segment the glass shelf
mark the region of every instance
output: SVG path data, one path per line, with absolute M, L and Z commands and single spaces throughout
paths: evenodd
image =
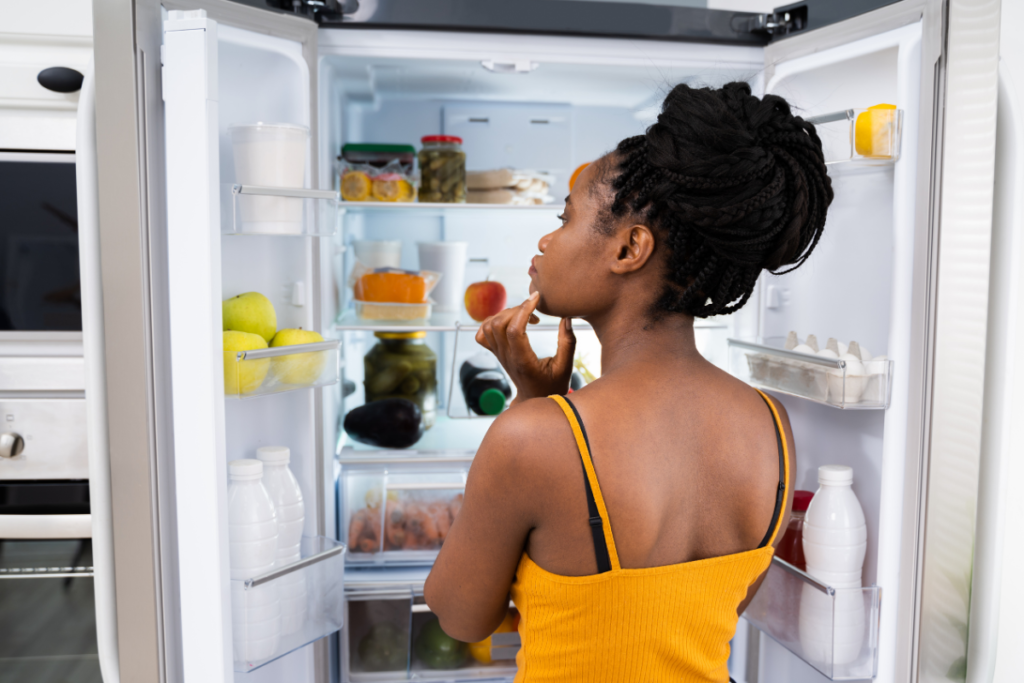
M 899 160 L 900 154 L 903 114 L 903 109 L 848 109 L 837 112 L 808 117 L 807 121 L 814 124 L 822 143 L 827 165 L 888 166 Z
M 451 203 L 348 201 L 342 201 L 339 205 L 339 212 L 346 214 L 405 214 L 423 216 L 442 216 L 450 214 L 461 214 L 481 212 L 503 212 L 535 214 L 549 212 L 555 216 L 564 210 L 564 204 L 526 205 Z
M 881 589 L 876 586 L 845 589 L 832 588 L 779 558 L 775 557 L 759 590 L 742 616 L 771 638 L 832 680 L 858 680 L 874 678 L 877 673 L 879 624 Z
M 340 365 L 339 350 L 340 340 L 328 340 L 320 342 L 235 352 L 233 359 L 230 351 L 225 351 L 225 394 L 231 398 L 247 399 L 272 394 L 331 385 L 338 382 Z
M 243 673 L 252 671 L 301 647 L 340 630 L 344 622 L 344 585 L 343 581 L 345 546 L 337 541 L 323 537 L 302 537 L 300 560 L 262 575 L 243 580 L 231 580 L 234 651 L 234 671 Z
M 494 418 L 488 417 L 470 421 L 453 419 L 440 412 L 432 428 L 428 429 L 417 443 L 407 449 L 385 449 L 356 442 L 348 437 L 344 431 L 340 432 L 341 444 L 337 452 L 339 459 L 344 460 L 351 458 L 365 458 L 369 453 L 384 454 L 405 457 L 420 455 L 428 456 L 438 453 L 475 453 Z
M 225 217 L 223 235 L 301 236 L 333 236 L 337 230 L 339 193 L 335 191 L 243 185 L 236 184 L 225 186 L 230 193 L 230 215 Z
M 842 409 L 887 409 L 890 401 L 893 360 L 883 359 L 862 362 L 867 374 L 859 375 L 851 374 L 845 361 L 812 354 L 801 353 L 780 348 L 782 340 L 776 345 L 766 345 L 729 338 L 730 373 L 756 387 L 798 397 Z
M 464 313 L 434 313 L 427 319 L 404 322 L 378 321 L 360 318 L 354 309 L 345 309 L 336 321 L 335 329 L 341 331 L 403 332 L 418 331 L 432 332 L 476 330 L 481 325 Z M 549 316 L 541 316 L 541 323 L 527 326 L 529 331 L 557 331 L 560 320 Z M 589 323 L 579 319 L 573 319 L 573 330 L 591 330 Z

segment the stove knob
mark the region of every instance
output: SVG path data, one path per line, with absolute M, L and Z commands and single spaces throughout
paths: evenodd
M 19 434 L 10 432 L 0 434 L 0 457 L 12 458 L 22 453 L 24 449 L 24 440 Z

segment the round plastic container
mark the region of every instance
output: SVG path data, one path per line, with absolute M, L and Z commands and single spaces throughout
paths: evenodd
M 309 132 L 305 126 L 279 123 L 256 123 L 229 127 L 232 140 L 236 183 L 244 185 L 291 188 L 304 188 Z M 242 232 L 265 234 L 298 234 L 302 232 L 304 200 L 297 198 L 251 195 L 238 196 Z
M 465 285 L 464 287 L 468 242 L 433 241 L 435 242 L 417 242 L 420 269 L 443 273 L 431 293 L 431 298 L 435 301 L 434 310 L 441 312 L 458 312 L 464 297 Z

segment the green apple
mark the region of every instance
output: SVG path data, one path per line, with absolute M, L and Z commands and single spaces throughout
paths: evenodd
M 313 385 L 321 375 L 329 352 L 325 351 L 317 352 L 296 353 L 272 358 L 273 375 L 278 382 L 295 385 Z M 306 344 L 325 341 L 318 332 L 299 329 L 283 329 L 277 332 L 270 343 L 270 347 L 276 347 Z
M 222 307 L 223 317 L 223 329 L 247 332 L 261 336 L 266 342 L 270 342 L 275 335 L 277 323 L 276 313 L 270 300 L 262 294 L 257 292 L 249 292 L 225 300 Z
M 251 393 L 260 387 L 270 368 L 270 358 L 237 361 L 237 352 L 267 348 L 267 342 L 259 335 L 241 331 L 223 331 L 224 355 L 224 371 L 225 391 L 226 395 L 234 395 Z

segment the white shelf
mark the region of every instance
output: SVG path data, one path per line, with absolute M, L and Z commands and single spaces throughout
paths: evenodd
M 395 202 L 343 201 L 338 204 L 339 212 L 355 214 L 405 214 L 425 216 L 443 216 L 447 214 L 461 214 L 479 212 L 489 213 L 500 212 L 538 214 L 549 213 L 553 216 L 565 210 L 563 204 L 530 205 L 514 205 L 496 204 Z

